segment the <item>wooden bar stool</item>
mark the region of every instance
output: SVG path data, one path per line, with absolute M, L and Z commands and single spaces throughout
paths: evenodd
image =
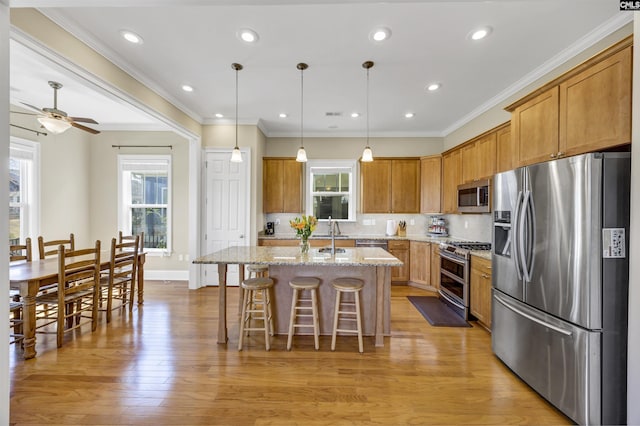
M 313 277 L 296 277 L 289 282 L 289 284 L 293 290 L 291 310 L 287 346 L 287 350 L 291 350 L 292 342 L 295 328 L 313 328 L 315 348 L 317 351 L 319 348 L 319 322 L 317 302 L 317 290 L 320 284 L 320 279 Z M 297 323 L 297 318 L 312 318 L 312 324 L 304 323 Z M 310 291 L 310 298 L 300 298 L 300 292 Z
M 337 278 L 332 281 L 332 285 L 336 291 L 336 299 L 334 309 L 334 317 L 332 337 L 331 350 L 335 351 L 336 337 L 337 332 L 358 334 L 359 352 L 363 353 L 362 323 L 361 316 L 360 301 L 359 294 L 365 283 L 361 279 L 353 278 Z M 348 321 L 356 321 L 356 329 L 352 329 L 338 328 L 339 320 Z M 341 300 L 342 293 L 352 293 L 354 296 L 354 302 L 345 302 Z M 344 309 L 351 308 L 348 310 Z
M 268 265 L 263 265 L 251 264 L 247 266 L 247 268 L 249 274 L 248 278 L 268 277 Z M 239 286 L 238 315 L 240 316 L 242 312 L 243 301 L 244 293 L 242 286 Z
M 241 284 L 241 287 L 244 291 L 242 313 L 240 320 L 240 324 L 238 350 L 241 351 L 243 347 L 244 332 L 255 331 L 264 331 L 265 337 L 265 346 L 267 351 L 270 350 L 270 335 L 274 335 L 270 295 L 270 290 L 274 284 L 273 279 L 262 277 L 245 279 Z M 256 320 L 263 321 L 263 327 L 251 326 L 251 320 Z

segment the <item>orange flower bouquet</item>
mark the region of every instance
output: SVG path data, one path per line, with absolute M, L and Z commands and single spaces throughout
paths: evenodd
M 317 218 L 311 215 L 307 216 L 302 214 L 302 217 L 297 217 L 290 221 L 290 226 L 296 231 L 296 235 L 301 238 L 301 249 L 303 254 L 307 253 L 309 249 L 308 239 L 316 228 L 317 224 Z

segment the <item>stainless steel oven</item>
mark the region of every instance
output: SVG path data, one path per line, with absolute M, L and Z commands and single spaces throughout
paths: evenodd
M 469 319 L 470 293 L 469 284 L 470 255 L 472 250 L 490 250 L 492 244 L 481 242 L 452 241 L 440 244 L 440 257 L 441 261 L 440 276 L 440 288 L 439 292 L 441 299 L 451 307 L 459 315 L 466 320 Z

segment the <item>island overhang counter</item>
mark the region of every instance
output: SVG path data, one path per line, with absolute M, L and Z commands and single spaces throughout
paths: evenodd
M 380 247 L 346 248 L 335 254 L 325 253 L 313 248 L 303 255 L 299 247 L 251 246 L 240 246 L 223 249 L 195 259 L 194 264 L 216 264 L 218 268 L 219 284 L 219 306 L 218 343 L 227 343 L 227 306 L 226 287 L 228 264 L 239 264 L 239 282 L 244 281 L 244 266 L 250 264 L 269 266 L 269 277 L 274 280 L 274 293 L 273 302 L 275 306 L 276 334 L 286 334 L 288 325 L 291 299 L 291 290 L 288 284 L 289 280 L 295 276 L 314 276 L 321 280 L 319 291 L 321 310 L 321 334 L 330 334 L 334 300 L 331 280 L 340 277 L 352 277 L 361 279 L 366 283 L 361 295 L 364 335 L 375 335 L 375 346 L 384 346 L 384 336 L 390 334 L 390 267 L 400 266 L 404 263 Z

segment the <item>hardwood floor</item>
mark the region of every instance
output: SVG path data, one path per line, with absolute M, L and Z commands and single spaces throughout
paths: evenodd
M 96 333 L 84 328 L 80 334 L 67 336 L 62 349 L 56 349 L 55 336 L 38 335 L 37 359 L 22 361 L 20 348 L 12 344 L 10 351 L 11 393 L 10 420 L 12 425 L 41 424 L 159 424 L 182 425 L 211 424 L 245 425 L 330 424 L 568 424 L 572 423 L 523 383 L 491 354 L 490 333 L 478 326 L 470 328 L 432 328 L 404 296 L 430 294 L 419 289 L 394 286 L 392 290 L 392 337 L 386 339 L 384 348 L 375 348 L 371 337 L 365 338 L 365 354 L 358 354 L 356 337 L 339 337 L 335 353 L 330 351 L 330 336 L 321 336 L 320 351 L 313 350 L 313 336 L 296 336 L 291 353 L 286 351 L 286 336 L 273 337 L 271 352 L 266 352 L 259 332 L 245 341 L 245 350 L 237 352 L 237 288 L 229 289 L 229 344 L 216 344 L 218 306 L 217 287 L 190 291 L 184 282 L 147 281 L 145 285 L 145 304 L 130 315 L 127 311 L 114 311 L 112 321 L 107 327 L 103 317 Z

